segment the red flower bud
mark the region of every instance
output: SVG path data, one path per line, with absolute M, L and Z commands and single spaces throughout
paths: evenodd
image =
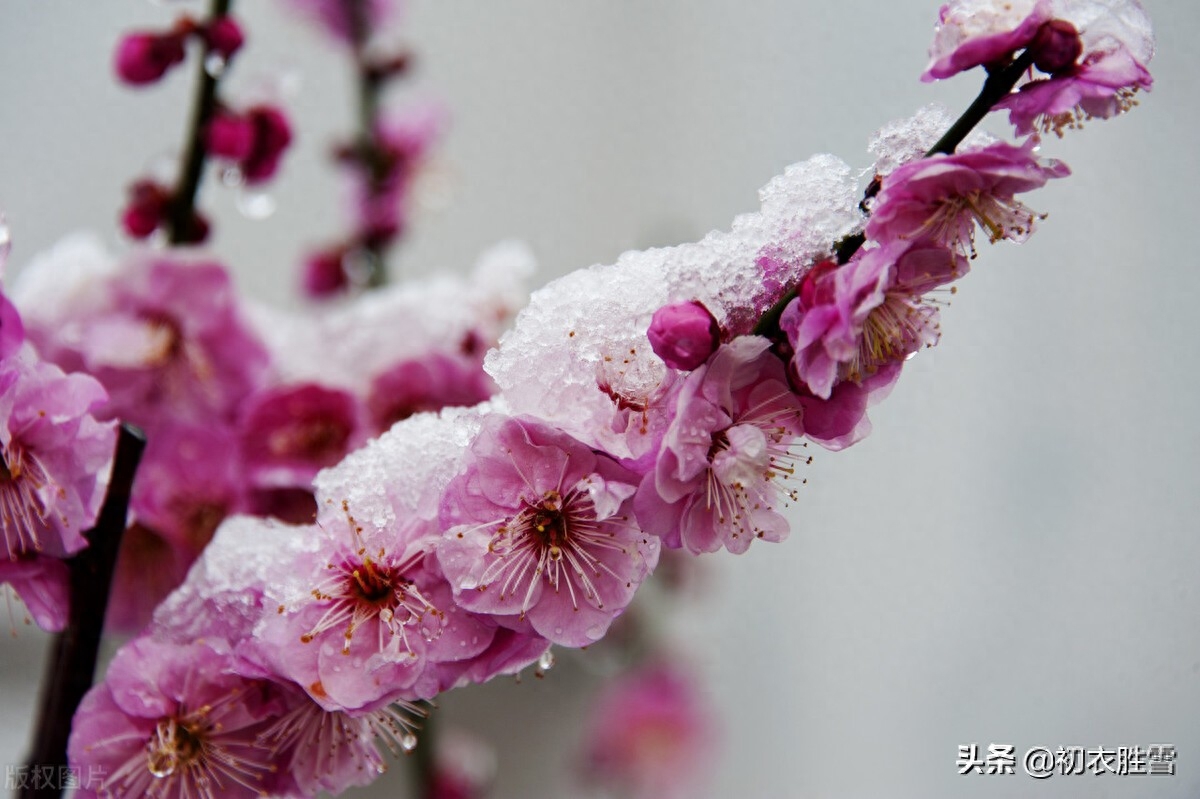
M 205 38 L 211 51 L 219 54 L 226 59 L 230 58 L 240 49 L 244 42 L 244 35 L 239 24 L 231 16 L 223 16 L 210 23 L 205 32 Z
M 185 56 L 183 35 L 175 33 L 163 34 L 143 32 L 129 33 L 122 38 L 115 53 L 114 64 L 117 73 L 121 80 L 130 85 L 148 85 L 161 79 L 170 68 L 183 61 Z
M 1077 30 L 1070 22 L 1056 19 L 1045 23 L 1040 27 L 1033 41 L 1029 46 L 1034 55 L 1034 65 L 1042 72 L 1052 74 L 1073 66 L 1082 54 L 1083 45 Z

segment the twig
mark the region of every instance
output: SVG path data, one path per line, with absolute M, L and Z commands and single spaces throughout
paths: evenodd
M 66 786 L 67 744 L 75 711 L 93 681 L 112 579 L 121 540 L 124 531 L 133 480 L 145 445 L 145 438 L 138 428 L 122 423 L 119 433 L 111 478 L 107 494 L 94 527 L 86 533 L 88 547 L 66 561 L 69 573 L 69 618 L 67 627 L 55 637 L 43 685 L 32 751 L 28 764 L 28 773 L 54 775 L 52 779 L 33 779 L 20 793 L 21 799 L 47 799 L 60 796 Z

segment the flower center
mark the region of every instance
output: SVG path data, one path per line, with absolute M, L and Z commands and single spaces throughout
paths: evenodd
M 380 606 L 386 606 L 394 604 L 396 598 L 393 582 L 393 576 L 390 571 L 376 566 L 370 558 L 366 558 L 361 567 L 351 571 L 347 578 L 347 585 L 348 593 L 365 603 Z
M 547 493 L 540 505 L 527 509 L 521 513 L 529 514 L 525 522 L 538 541 L 541 549 L 551 560 L 558 561 L 562 556 L 562 547 L 568 543 L 568 523 L 563 510 L 561 497 L 556 490 Z
M 159 721 L 154 735 L 147 744 L 147 768 L 154 777 L 161 778 L 169 777 L 182 767 L 187 768 L 200 759 L 204 752 L 204 731 L 199 723 L 187 723 L 171 717 Z
M 0 451 L 0 519 L 9 558 L 15 560 L 19 554 L 42 550 L 40 531 L 44 526 L 48 515 L 46 507 L 39 492 L 49 481 L 44 469 L 37 458 L 13 441 L 6 450 Z
M 880 367 L 903 360 L 923 346 L 933 346 L 940 334 L 935 309 L 920 299 L 901 294 L 888 292 L 882 303 L 871 311 L 864 322 L 859 349 L 853 358 L 843 365 L 843 379 L 859 382 L 875 373 Z

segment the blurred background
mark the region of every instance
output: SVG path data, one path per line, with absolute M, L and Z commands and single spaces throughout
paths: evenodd
M 1029 244 L 985 246 L 943 320 L 943 343 L 911 361 L 891 397 L 871 413 L 876 432 L 846 453 L 815 455 L 787 543 L 703 559 L 704 589 L 663 630 L 696 667 L 720 724 L 707 796 L 953 799 L 960 797 L 1200 797 L 1200 430 L 1195 323 L 1200 287 L 1193 240 L 1197 157 L 1200 4 L 1147 2 L 1159 34 L 1155 87 L 1135 113 L 1045 142 L 1076 173 L 1030 198 L 1049 217 Z M 826 150 L 867 169 L 866 141 L 879 126 L 937 100 L 960 112 L 979 89 L 976 74 L 933 86 L 919 83 L 937 10 L 934 0 L 809 2 L 465 0 L 413 0 L 397 35 L 417 52 L 418 74 L 402 92 L 441 100 L 451 113 L 451 132 L 438 150 L 436 176 L 446 207 L 420 213 L 391 263 L 402 279 L 441 269 L 465 271 L 482 247 L 513 236 L 529 241 L 542 264 L 535 285 L 575 268 L 612 261 L 625 249 L 693 240 L 757 205 L 756 190 L 787 164 Z M 116 217 L 127 183 L 178 148 L 191 96 L 191 68 L 141 92 L 118 87 L 109 69 L 115 40 L 128 27 L 166 26 L 178 10 L 203 11 L 196 1 L 0 0 L 0 201 L 15 240 L 7 278 L 69 231 L 91 228 L 119 249 Z M 249 45 L 228 78 L 231 94 L 283 90 L 298 136 L 271 191 L 278 209 L 264 221 L 241 215 L 235 193 L 208 180 L 202 202 L 215 218 L 213 248 L 252 297 L 293 305 L 300 254 L 344 230 L 338 184 L 327 160 L 330 143 L 354 124 L 348 60 L 273 0 L 238 2 Z M 601 676 L 586 653 L 565 656 L 545 680 L 505 681 L 457 692 L 441 701 L 443 726 L 469 729 L 498 752 L 497 798 L 584 796 L 573 787 L 580 716 Z M 958 745 L 1085 746 L 1176 745 L 1176 776 L 1024 776 L 958 775 Z M 46 637 L 18 623 L 19 633 L 0 644 L 0 762 L 22 763 Z M 404 765 L 361 796 L 404 796 Z

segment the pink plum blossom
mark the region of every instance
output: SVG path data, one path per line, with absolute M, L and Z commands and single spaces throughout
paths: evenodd
M 312 383 L 273 387 L 248 398 L 243 406 L 239 423 L 239 435 L 244 468 L 249 478 L 259 487 L 310 487 L 313 478 L 320 469 L 334 465 L 363 440 L 358 402 L 349 392 Z
M 786 308 L 779 322 L 794 352 L 791 367 L 796 380 L 819 398 L 828 400 L 836 384 L 846 381 L 861 383 L 884 367 L 899 364 L 922 347 L 933 346 L 939 338 L 938 308 L 922 295 L 966 273 L 966 259 L 939 246 L 895 241 L 887 246 L 860 250 L 848 264 L 838 265 L 828 262 L 817 266 L 804 278 L 797 298 Z
M 385 242 L 404 231 L 411 211 L 412 187 L 434 143 L 446 128 L 446 112 L 435 104 L 424 104 L 390 114 L 376 123 L 371 153 L 349 157 L 352 205 L 360 235 L 364 240 Z
M 103 774 L 101 785 L 89 784 L 76 791 L 79 799 L 95 799 L 102 796 L 141 796 L 156 799 L 206 799 L 264 796 L 273 767 L 271 750 L 257 742 L 268 721 L 282 709 L 278 692 L 268 683 L 235 675 L 229 649 L 219 640 L 180 645 L 141 637 L 121 649 L 110 665 L 105 681 L 87 693 L 77 712 L 68 746 L 69 762 L 84 773 Z
M 1051 18 L 1050 0 L 954 0 L 941 7 L 934 40 L 930 48 L 930 63 L 922 77 L 924 81 L 947 78 L 962 71 L 981 65 L 1004 64 L 1033 41 L 1042 25 Z
M 640 667 L 620 676 L 604 687 L 594 704 L 586 729 L 585 767 L 591 779 L 630 799 L 682 799 L 693 796 L 704 781 L 715 747 L 715 728 L 694 679 L 680 667 L 663 662 Z
M 655 352 L 671 368 L 686 371 L 691 371 L 706 361 L 719 345 L 719 327 L 711 312 L 700 303 L 692 301 L 667 305 L 655 312 L 647 335 Z
M 471 406 L 483 401 L 494 393 L 495 387 L 477 361 L 465 357 L 434 352 L 424 357 L 405 360 L 383 371 L 372 381 L 367 399 L 367 407 L 374 427 L 379 433 L 387 430 L 395 423 L 420 412 L 433 411 L 452 406 Z
M 94 282 L 88 294 L 61 308 L 61 316 L 40 312 L 34 325 L 27 322 L 27 332 L 40 351 L 65 368 L 84 370 L 98 378 L 111 396 L 104 414 L 139 424 L 153 437 L 155 427 L 163 422 L 232 423 L 243 400 L 266 380 L 269 364 L 267 350 L 248 326 L 228 272 L 216 263 L 183 263 L 162 257 L 138 256 Z
M 370 32 L 388 24 L 397 14 L 400 4 L 397 0 L 284 0 L 284 5 L 297 13 L 307 17 L 322 28 L 325 33 L 334 39 L 347 44 L 359 44 L 365 41 Z
M 1007 109 L 1019 135 L 1035 131 L 1061 133 L 1066 129 L 1077 127 L 1086 119 L 1111 117 L 1136 105 L 1136 93 L 1151 88 L 1153 81 L 1147 68 L 1155 49 L 1154 37 L 1148 16 L 1138 0 L 1051 0 L 1051 13 L 1056 27 L 1034 43 L 1041 48 L 1037 63 L 1044 75 L 1038 75 L 996 105 L 996 109 Z M 1075 44 L 1067 34 L 1073 29 L 1080 40 Z
M 634 504 L 642 528 L 660 537 L 666 546 L 698 553 L 715 551 L 723 547 L 734 553 L 744 552 L 755 538 L 779 542 L 788 534 L 787 522 L 777 511 L 781 499 L 795 496 L 780 484 L 793 470 L 798 459 L 792 451 L 803 431 L 801 406 L 788 385 L 783 363 L 769 351 L 770 342 L 762 337 L 744 336 L 720 347 L 708 363 L 692 372 L 677 388 L 674 417 L 665 433 L 655 466 L 641 481 Z
M 29 345 L 0 362 L 0 517 L 6 545 L 0 555 L 12 560 L 30 553 L 64 558 L 86 547 L 85 531 L 92 526 L 105 494 L 115 446 L 115 423 L 97 421 L 94 415 L 104 404 L 107 395 L 99 382 L 84 374 L 64 374 L 57 366 L 40 360 Z
M 267 615 L 249 646 L 250 657 L 278 675 L 303 687 L 312 699 L 327 710 L 376 709 L 399 698 L 418 698 L 436 695 L 444 682 L 431 664 L 466 660 L 482 652 L 491 643 L 491 626 L 456 607 L 450 589 L 430 555 L 438 529 L 435 522 L 409 518 L 395 529 L 380 529 L 355 519 L 346 503 L 342 516 L 323 515 L 319 549 L 302 555 L 289 566 L 299 580 L 311 586 L 307 597 L 281 605 L 278 614 Z
M 173 67 L 183 62 L 185 55 L 184 45 L 189 31 L 185 29 L 165 33 L 151 32 L 137 32 L 126 34 L 120 41 L 114 57 L 114 67 L 121 80 L 129 86 L 142 86 L 157 82 Z
M 1031 142 L 1018 147 L 1001 141 L 979 149 L 947 155 L 936 155 L 902 165 L 884 178 L 866 227 L 867 238 L 881 243 L 899 239 L 912 241 L 926 239 L 964 255 L 974 255 L 974 234 L 976 222 L 986 231 L 991 242 L 1007 239 L 1023 242 L 1031 233 L 1038 216 L 1014 196 L 1041 187 L 1050 179 L 1068 176 L 1070 170 L 1058 160 L 1038 158 Z
M 137 630 L 149 620 L 155 606 L 182 581 L 189 568 L 211 540 L 217 528 L 228 515 L 247 509 L 247 497 L 234 430 L 219 425 L 195 426 L 183 424 L 165 424 L 150 437 L 133 486 L 130 508 L 136 520 L 122 539 L 107 618 L 108 625 L 125 630 Z
M 635 490 L 636 477 L 609 459 L 560 431 L 530 417 L 507 418 L 497 415 L 486 418 L 461 471 L 448 485 L 442 500 L 440 518 L 445 531 L 436 554 L 461 606 L 475 613 L 490 614 L 519 630 L 528 625 L 545 639 L 568 646 L 583 646 L 598 640 L 632 599 L 633 593 L 657 563 L 658 541 L 643 535 L 632 522 L 628 501 Z

